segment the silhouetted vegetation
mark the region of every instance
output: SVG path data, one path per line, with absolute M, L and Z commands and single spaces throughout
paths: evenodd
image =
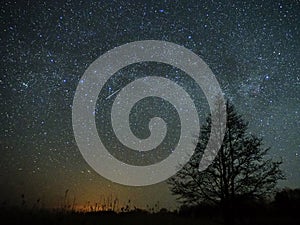
M 183 204 L 191 206 L 199 206 L 204 202 L 207 204 L 220 207 L 222 211 L 225 224 L 234 224 L 236 218 L 238 217 L 240 208 L 254 206 L 272 194 L 278 180 L 285 179 L 279 167 L 282 162 L 276 162 L 266 156 L 270 148 L 263 148 L 262 140 L 254 135 L 247 132 L 248 125 L 236 111 L 233 106 L 227 103 L 227 122 L 224 140 L 215 138 L 222 144 L 217 156 L 213 162 L 206 170 L 199 172 L 199 163 L 208 142 L 210 135 L 218 135 L 218 130 L 211 133 L 211 117 L 207 117 L 207 123 L 202 127 L 199 139 L 196 145 L 195 153 L 189 162 L 173 177 L 169 181 L 172 193 L 177 196 Z
M 70 209 L 60 208 L 51 210 L 40 207 L 35 207 L 22 203 L 18 206 L 8 206 L 4 202 L 0 208 L 0 216 L 2 224 L 11 225 L 67 225 L 77 225 L 81 224 L 88 225 L 103 224 L 108 225 L 112 224 L 129 225 L 136 225 L 140 224 L 149 225 L 157 224 L 188 225 L 200 224 L 211 225 L 215 225 L 222 224 L 222 210 L 219 205 L 203 204 L 193 205 L 182 205 L 179 210 L 173 211 L 169 211 L 163 208 L 153 212 L 144 209 L 140 209 L 135 207 L 125 206 L 128 210 L 116 212 L 109 210 L 96 211 L 93 207 L 86 207 L 92 209 L 89 211 L 79 211 Z M 299 199 L 300 189 L 290 190 L 292 189 L 284 189 L 277 192 L 273 201 L 267 201 L 258 200 L 235 202 L 240 206 L 235 208 L 237 217 L 234 223 L 244 225 L 283 225 L 281 224 L 295 225 L 300 223 L 300 217 L 299 213 L 300 203 Z M 22 199 L 26 199 L 23 195 Z

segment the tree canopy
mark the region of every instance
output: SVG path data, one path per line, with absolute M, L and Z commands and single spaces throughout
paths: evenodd
M 236 111 L 232 104 L 227 103 L 226 111 L 227 113 L 227 121 L 225 135 L 222 144 L 214 161 L 206 170 L 200 172 L 198 169 L 200 161 L 211 133 L 211 116 L 207 117 L 206 123 L 202 126 L 199 137 L 196 143 L 195 153 L 187 164 L 176 175 L 169 179 L 170 188 L 173 194 L 176 195 L 181 202 L 187 205 L 196 205 L 201 203 L 218 204 L 220 203 L 228 206 L 227 203 L 239 198 L 250 199 L 257 199 L 264 198 L 272 192 L 278 180 L 285 178 L 280 168 L 281 161 L 273 161 L 267 154 L 270 148 L 265 148 L 261 139 L 247 131 L 248 125 Z

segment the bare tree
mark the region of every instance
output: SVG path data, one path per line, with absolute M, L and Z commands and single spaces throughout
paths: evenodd
M 279 167 L 282 162 L 276 162 L 266 156 L 270 148 L 264 148 L 261 139 L 250 133 L 247 133 L 248 124 L 237 113 L 232 105 L 227 103 L 226 111 L 227 113 L 227 118 L 225 134 L 221 147 L 213 163 L 205 170 L 200 172 L 198 169 L 200 161 L 209 138 L 210 134 L 218 132 L 211 132 L 211 116 L 207 117 L 206 124 L 202 126 L 199 139 L 196 144 L 196 148 L 195 153 L 187 164 L 176 175 L 169 179 L 170 188 L 173 194 L 177 196 L 180 201 L 186 205 L 197 205 L 201 203 L 218 204 L 223 210 L 225 223 L 233 224 L 233 219 L 232 210 L 235 199 L 258 199 L 263 198 L 272 192 L 278 180 L 284 178 L 283 174 Z

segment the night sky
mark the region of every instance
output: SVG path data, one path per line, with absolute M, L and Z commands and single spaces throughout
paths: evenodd
M 249 131 L 264 139 L 265 146 L 271 146 L 270 157 L 284 161 L 282 166 L 287 178 L 278 187 L 300 187 L 300 31 L 300 4 L 298 0 L 275 1 L 271 0 L 261 1 L 84 1 L 35 1 L 4 1 L 1 5 L 1 46 L 0 105 L 1 109 L 0 170 L 0 201 L 7 201 L 11 204 L 19 204 L 23 193 L 28 202 L 33 202 L 40 198 L 49 207 L 58 206 L 68 188 L 70 197 L 76 196 L 77 205 L 82 205 L 89 201 L 93 203 L 109 196 L 118 197 L 122 205 L 130 199 L 132 205 L 145 208 L 147 204 L 154 205 L 158 200 L 161 207 L 174 208 L 176 204 L 165 182 L 145 187 L 132 187 L 119 185 L 105 179 L 95 172 L 84 160 L 76 144 L 72 127 L 72 104 L 76 88 L 89 65 L 100 56 L 109 50 L 130 42 L 144 40 L 159 40 L 172 42 L 185 47 L 200 56 L 209 66 L 218 80 L 225 95 L 249 123 Z M 180 85 L 182 72 L 170 66 L 147 63 L 127 67 L 117 73 L 124 78 L 113 80 L 114 85 L 107 87 L 108 93 L 114 94 L 121 86 L 130 82 L 132 78 L 144 74 L 152 75 L 158 73 L 166 74 Z M 203 106 L 202 123 L 208 112 L 207 104 L 202 96 L 198 104 Z

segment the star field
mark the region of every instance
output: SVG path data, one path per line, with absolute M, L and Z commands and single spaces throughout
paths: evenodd
M 0 27 L 1 55 L 0 96 L 1 118 L 0 200 L 7 200 L 12 203 L 19 201 L 22 193 L 33 201 L 41 197 L 47 206 L 57 206 L 67 188 L 77 199 L 79 205 L 87 201 L 95 201 L 101 196 L 113 195 L 125 202 L 130 199 L 140 207 L 160 201 L 162 207 L 174 207 L 175 203 L 165 183 L 143 188 L 128 187 L 115 184 L 103 178 L 93 171 L 81 156 L 75 141 L 72 128 L 72 103 L 76 88 L 84 72 L 93 61 L 110 49 L 129 42 L 141 40 L 162 40 L 176 43 L 189 49 L 201 57 L 209 66 L 217 78 L 225 95 L 249 123 L 250 131 L 263 138 L 265 145 L 271 147 L 270 153 L 272 157 L 283 160 L 283 169 L 287 177 L 279 186 L 300 187 L 300 181 L 300 41 L 300 4 L 298 0 L 274 1 L 240 1 L 236 2 L 212 0 L 208 1 L 32 1 L 5 1 L 0 5 L 1 18 Z M 174 76 L 180 84 L 181 73 L 172 68 L 163 72 Z M 123 72 L 130 77 L 139 73 L 133 66 Z M 112 85 L 107 91 L 112 94 L 119 89 Z M 203 100 L 203 113 L 207 103 Z

